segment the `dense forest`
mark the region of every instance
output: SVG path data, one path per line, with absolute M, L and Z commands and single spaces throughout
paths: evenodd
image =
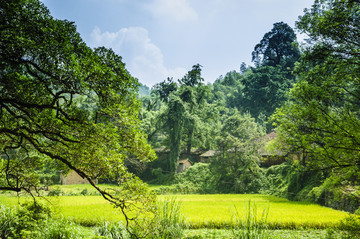
M 147 214 L 154 211 L 155 194 L 142 182 L 163 185 L 158 191 L 169 190 L 180 193 L 255 193 L 270 194 L 296 200 L 310 201 L 346 211 L 360 213 L 360 109 L 360 6 L 358 1 L 342 0 L 316 0 L 312 7 L 306 10 L 296 23 L 296 30 L 306 36 L 305 42 L 300 43 L 294 30 L 286 23 L 277 21 L 254 47 L 252 54 L 252 67 L 241 62 L 238 69 L 225 73 L 212 83 L 204 84 L 201 62 L 195 64 L 180 80 L 170 77 L 150 88 L 142 84 L 127 71 L 121 57 L 112 50 L 104 47 L 92 49 L 84 43 L 72 22 L 54 19 L 44 5 L 36 0 L 15 0 L 0 2 L 0 190 L 38 195 L 50 185 L 59 183 L 59 176 L 72 170 L 85 179 L 107 200 L 122 211 L 127 221 L 126 228 L 138 217 L 131 217 L 131 205 Z M 121 190 L 106 190 L 98 186 L 97 182 L 117 183 Z
M 259 192 L 272 193 L 294 199 L 313 201 L 337 208 L 354 212 L 359 206 L 358 188 L 359 175 L 358 144 L 358 56 L 358 4 L 339 1 L 324 2 L 316 1 L 312 9 L 305 12 L 296 24 L 297 30 L 309 36 L 305 43 L 298 43 L 294 30 L 284 22 L 275 23 L 254 48 L 252 53 L 253 67 L 242 63 L 240 69 L 229 72 L 219 78 L 212 84 L 205 85 L 201 73 L 202 65 L 196 64 L 183 78 L 176 80 L 170 78 L 154 86 L 149 95 L 141 97 L 143 106 L 140 112 L 141 127 L 148 136 L 148 141 L 159 155 L 159 159 L 144 167 L 137 168 L 139 177 L 159 183 L 174 183 L 181 189 L 198 192 L 254 193 Z M 188 158 L 194 164 L 187 172 L 175 174 L 179 159 Z M 211 160 L 204 164 L 201 159 L 201 153 L 212 152 Z

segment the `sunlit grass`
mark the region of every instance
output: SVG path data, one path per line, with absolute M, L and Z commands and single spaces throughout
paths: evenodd
M 119 210 L 115 208 L 101 196 L 61 196 L 57 197 L 47 197 L 41 200 L 50 204 L 50 206 L 55 214 L 55 215 L 62 216 L 76 222 L 80 223 L 84 225 L 94 225 L 99 224 L 103 221 L 118 221 L 123 220 L 123 216 Z M 10 197 L 0 196 L 0 205 L 9 206 L 16 206 L 24 202 L 32 199 L 28 197 L 22 197 L 18 199 L 15 197 Z
M 246 204 L 250 201 L 256 205 L 259 218 L 265 209 L 269 209 L 268 220 L 269 226 L 273 228 L 323 228 L 336 226 L 340 220 L 346 217 L 348 213 L 321 206 L 314 204 L 303 202 L 295 202 L 273 196 L 263 195 L 250 195 L 222 194 L 220 195 L 177 195 L 178 199 L 182 202 L 182 209 L 183 213 L 187 219 L 190 226 L 194 228 L 207 226 L 208 227 L 215 227 L 219 228 L 227 225 L 231 225 L 233 216 L 237 209 L 240 217 L 245 217 L 246 209 Z
M 237 210 L 240 217 L 244 216 L 246 212 L 246 204 L 250 201 L 256 205 L 259 216 L 266 207 L 269 211 L 267 221 L 270 228 L 280 228 L 284 229 L 301 228 L 324 228 L 337 226 L 340 220 L 346 217 L 348 213 L 313 204 L 301 202 L 295 202 L 284 199 L 266 195 L 249 195 L 227 194 L 220 194 L 216 195 L 176 195 L 176 198 L 182 202 L 182 212 L 190 228 L 220 228 L 233 225 L 233 216 Z M 94 225 L 105 221 L 118 221 L 123 219 L 122 215 L 120 211 L 116 209 L 100 196 L 63 196 L 59 197 L 45 197 L 51 204 L 56 214 L 71 219 L 84 225 Z M 4 196 L 0 196 L 0 204 L 7 206 L 12 206 L 17 205 L 19 199 L 21 202 L 29 199 Z M 167 197 L 165 196 L 158 196 L 161 198 Z

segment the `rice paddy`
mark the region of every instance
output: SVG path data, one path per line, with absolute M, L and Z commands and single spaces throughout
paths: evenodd
M 222 228 L 232 226 L 234 223 L 233 217 L 237 213 L 240 218 L 245 217 L 246 208 L 249 202 L 259 218 L 265 210 L 267 213 L 266 222 L 270 228 L 277 229 L 294 229 L 307 228 L 320 229 L 332 227 L 336 227 L 340 221 L 348 215 L 348 213 L 309 203 L 289 201 L 285 199 L 267 195 L 211 194 L 213 195 L 176 195 L 177 200 L 181 201 L 182 212 L 187 223 L 188 228 Z M 45 197 L 51 204 L 56 214 L 85 225 L 95 225 L 105 221 L 117 221 L 122 220 L 122 214 L 100 196 L 60 196 L 58 197 Z M 0 196 L 0 205 L 9 206 L 17 205 L 27 198 L 20 198 L 5 196 Z M 161 200 L 169 196 L 159 195 Z

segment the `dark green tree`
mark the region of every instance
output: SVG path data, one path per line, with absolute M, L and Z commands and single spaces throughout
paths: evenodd
M 256 45 L 252 54 L 252 61 L 255 61 L 256 68 L 247 68 L 243 65 L 243 77 L 242 82 L 243 86 L 242 90 L 236 93 L 233 97 L 232 101 L 234 106 L 245 112 L 250 112 L 253 117 L 264 124 L 269 116 L 273 113 L 275 109 L 283 104 L 286 99 L 286 93 L 292 86 L 295 81 L 295 77 L 291 74 L 295 62 L 300 58 L 300 52 L 296 44 L 296 36 L 292 28 L 282 21 L 274 24 L 273 28 L 270 32 L 266 33 L 260 43 Z M 271 125 L 267 124 L 267 131 L 271 130 Z
M 130 156 L 146 161 L 154 158 L 155 154 L 139 129 L 138 113 L 140 105 L 136 97 L 138 82 L 128 73 L 121 58 L 111 50 L 104 48 L 91 49 L 82 41 L 73 23 L 65 20 L 55 20 L 44 5 L 37 0 L 0 1 L 0 152 L 0 189 L 5 190 L 33 192 L 40 188 L 39 174 L 48 162 L 56 162 L 59 169 L 74 170 L 82 177 L 87 179 L 104 197 L 122 210 L 128 221 L 130 219 L 125 211 L 134 201 L 142 201 L 146 204 L 147 200 L 151 201 L 143 185 L 135 176 L 128 173 L 122 161 Z M 119 178 L 123 189 L 115 194 L 97 187 L 94 180 L 100 178 Z
M 210 168 L 215 177 L 214 178 L 217 190 L 224 192 L 251 193 L 257 192 L 260 188 L 262 184 L 262 179 L 259 167 L 257 161 L 258 160 L 257 153 L 259 145 L 258 139 L 264 134 L 262 127 L 257 124 L 253 118 L 248 114 L 243 115 L 237 112 L 236 112 L 225 120 L 220 133 L 217 138 L 218 142 L 217 146 L 218 154 L 211 164 Z
M 184 115 L 186 108 L 183 101 L 176 95 L 172 95 L 171 99 L 169 102 L 167 114 L 167 124 L 169 136 L 169 145 L 170 153 L 168 159 L 168 170 L 175 173 L 181 150 L 181 138 L 183 133 L 184 127 Z
M 206 88 L 203 88 L 201 73 L 201 66 L 198 64 L 193 66 L 191 70 L 181 79 L 179 81 L 180 85 L 178 90 L 172 94 L 171 100 L 169 102 L 167 116 L 168 114 L 167 126 L 169 130 L 169 146 L 170 152 L 169 159 L 170 171 L 175 173 L 176 166 L 180 155 L 182 142 L 185 142 L 186 152 L 190 152 L 193 144 L 193 140 L 196 129 L 198 126 L 198 119 L 196 111 L 197 111 L 201 103 L 204 101 L 206 93 Z
M 192 70 L 189 71 L 183 78 L 179 80 L 180 85 L 190 86 L 191 87 L 195 87 L 201 85 L 204 80 L 201 76 L 201 67 L 203 67 L 199 64 L 195 64 L 197 65 L 192 66 Z
M 163 145 L 167 147 L 170 151 L 166 171 L 171 172 L 175 172 L 176 167 L 181 151 L 189 153 L 193 147 L 203 148 L 211 146 L 214 140 L 209 140 L 209 137 L 213 137 L 214 130 L 209 129 L 207 122 L 214 122 L 213 118 L 215 110 L 209 110 L 210 105 L 207 101 L 211 97 L 211 93 L 209 87 L 203 84 L 204 79 L 201 76 L 201 65 L 198 64 L 193 66 L 191 70 L 182 78 L 176 83 L 172 80 L 168 80 L 156 85 L 153 92 L 164 103 L 162 108 L 155 113 L 146 113 L 149 117 L 143 120 L 145 127 L 154 129 L 153 133 L 149 132 L 150 136 L 162 134 L 166 139 L 162 137 Z M 157 122 L 157 128 L 147 126 L 151 125 L 145 122 Z M 156 115 L 157 120 L 153 117 L 151 117 Z
M 291 27 L 287 24 L 283 22 L 279 22 L 274 24 L 272 30 L 264 35 L 263 39 L 256 45 L 252 54 L 252 60 L 256 66 L 274 66 L 281 65 L 285 68 L 290 66 L 292 68 L 297 59 L 300 57 L 300 52 L 297 46 L 295 45 L 296 41 L 296 35 Z
M 305 47 L 303 56 L 296 70 L 299 76 L 299 81 L 291 91 L 290 96 L 292 100 L 278 111 L 273 117 L 279 129 L 279 137 L 295 150 L 305 150 L 309 155 L 308 166 L 325 169 L 330 168 L 355 168 L 357 172 L 360 167 L 359 155 L 360 149 L 360 117 L 359 105 L 360 95 L 360 53 L 360 42 L 359 38 L 360 32 L 360 6 L 358 1 L 336 0 L 330 0 L 322 1 L 316 0 L 311 9 L 307 9 L 304 14 L 297 23 L 298 28 L 309 36 L 311 44 Z
M 253 68 L 244 78 L 242 82 L 244 86 L 243 91 L 242 90 L 243 96 L 239 100 L 241 103 L 244 110 L 249 112 L 253 117 L 258 118 L 261 113 L 267 117 L 274 112 L 276 108 L 280 107 L 286 99 L 286 94 L 294 83 L 292 79 L 287 78 L 287 72 L 283 70 L 281 66 L 260 66 L 262 67 Z
M 163 81 L 155 85 L 152 90 L 153 90 L 154 93 L 157 94 L 162 101 L 167 102 L 169 101 L 169 98 L 172 92 L 177 91 L 178 87 L 176 83 L 172 78 L 169 78 L 165 81 Z

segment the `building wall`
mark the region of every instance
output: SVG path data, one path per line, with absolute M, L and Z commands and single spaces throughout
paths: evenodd
M 61 174 L 60 176 L 61 184 L 65 185 L 76 184 L 89 184 L 89 182 L 85 179 L 84 179 L 80 176 L 74 171 L 72 170 L 66 175 Z

